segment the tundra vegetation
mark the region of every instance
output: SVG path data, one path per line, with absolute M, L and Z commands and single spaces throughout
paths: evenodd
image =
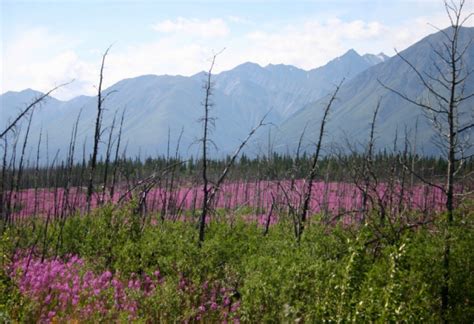
M 267 126 L 264 119 L 256 124 L 232 155 L 222 159 L 209 159 L 208 150 L 212 144 L 212 70 L 217 56 L 213 57 L 204 85 L 201 149 L 202 156 L 186 159 L 168 146 L 166 156 L 129 158 L 121 140 L 126 111 L 116 111 L 111 125 L 102 125 L 102 116 L 110 93 L 102 94 L 103 71 L 109 49 L 102 55 L 92 153 L 87 159 L 84 146 L 81 161 L 76 142 L 81 113 L 71 130 L 67 158 L 62 162 L 56 156 L 40 164 L 40 147 L 48 144 L 46 134 L 34 140 L 36 147 L 34 159 L 25 152 L 36 105 L 45 100 L 52 90 L 31 103 L 0 134 L 2 157 L 0 200 L 0 320 L 6 322 L 271 322 L 442 322 L 471 323 L 474 319 L 474 215 L 472 142 L 465 136 L 474 126 L 474 121 L 461 114 L 461 103 L 474 95 L 464 92 L 464 84 L 471 73 L 462 63 L 466 48 L 458 48 L 457 35 L 466 18 L 462 16 L 464 1 L 444 3 L 452 26 L 442 32 L 446 35 L 445 52 L 435 52 L 447 66 L 436 66 L 439 76 L 427 75 L 412 69 L 435 101 L 420 101 L 386 86 L 405 100 L 425 110 L 438 131 L 444 155 L 427 157 L 420 154 L 409 136 L 389 149 L 377 150 L 377 120 L 384 99 L 375 107 L 365 143 L 347 143 L 344 149 L 326 147 L 326 129 L 342 80 L 327 97 L 319 129 L 313 150 L 303 149 L 300 144 L 295 154 L 269 153 L 250 157 L 241 152 L 257 130 Z

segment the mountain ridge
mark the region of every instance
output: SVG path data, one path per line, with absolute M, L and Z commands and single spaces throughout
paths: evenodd
M 358 70 L 366 69 L 370 64 L 358 55 L 349 61 L 346 56 L 340 61 L 340 65 L 336 70 L 332 64 L 328 70 L 323 67 L 306 71 L 289 65 L 280 64 L 261 66 L 255 63 L 247 62 L 239 65 L 233 69 L 213 75 L 214 89 L 212 114 L 217 120 L 212 136 L 220 150 L 212 152 L 215 157 L 231 153 L 248 132 L 266 114 L 268 122 L 278 124 L 301 107 L 317 98 L 326 91 L 328 78 L 349 77 L 354 73 L 354 66 L 359 64 Z M 198 121 L 202 114 L 202 102 L 204 98 L 202 86 L 206 79 L 204 71 L 190 77 L 149 74 L 122 80 L 105 89 L 102 94 L 112 93 L 105 102 L 104 128 L 110 125 L 114 111 L 126 109 L 123 143 L 129 142 L 128 153 L 132 155 L 141 152 L 152 155 L 156 153 L 163 154 L 167 145 L 168 128 L 172 130 L 170 144 L 173 148 L 178 145 L 177 141 L 181 128 L 185 130 L 183 134 L 180 153 L 187 156 L 198 154 L 195 143 L 200 137 L 200 128 Z M 31 134 L 36 139 L 42 129 L 48 134 L 50 151 L 60 150 L 63 155 L 67 147 L 68 138 L 63 131 L 72 127 L 80 110 L 82 110 L 78 133 L 78 140 L 81 144 L 86 141 L 88 150 L 92 137 L 90 131 L 94 126 L 96 110 L 96 96 L 79 96 L 66 101 L 58 100 L 49 96 L 39 108 L 35 110 Z M 1 95 L 0 113 L 6 121 L 30 102 L 34 96 L 19 92 Z
M 427 122 L 422 110 L 408 103 L 394 93 L 384 88 L 380 83 L 402 92 L 410 98 L 424 98 L 428 96 L 426 89 L 419 81 L 409 65 L 404 62 L 399 56 L 394 56 L 383 63 L 372 66 L 343 84 L 338 94 L 338 99 L 331 110 L 331 120 L 327 125 L 328 141 L 343 143 L 348 139 L 354 142 L 362 143 L 366 142 L 368 134 L 368 127 L 374 110 L 381 99 L 381 106 L 376 127 L 384 131 L 378 133 L 377 138 L 380 148 L 393 147 L 393 140 L 397 131 L 399 139 L 403 141 L 404 128 L 414 131 L 418 122 L 418 131 L 417 138 L 421 145 L 420 152 L 427 155 L 435 155 L 439 150 L 434 143 L 436 135 L 432 126 Z M 293 150 L 298 142 L 301 125 L 309 120 L 314 122 L 308 129 L 308 137 L 316 136 L 322 113 L 321 109 L 328 99 L 320 99 L 304 107 L 285 121 L 279 129 L 280 137 L 279 145 L 285 150 Z M 433 48 L 440 50 L 442 33 L 438 32 L 427 36 L 400 53 L 418 69 L 424 73 L 432 73 L 433 68 L 436 57 L 433 52 Z M 460 43 L 461 47 L 474 38 L 474 28 L 462 28 Z M 474 47 L 471 46 L 466 55 L 467 67 L 474 67 Z M 474 77 L 466 81 L 466 93 L 474 92 Z M 460 108 L 466 110 L 474 105 L 474 100 L 469 100 Z M 362 127 L 353 127 L 357 125 Z
M 392 87 L 406 87 L 408 94 L 419 95 L 420 88 L 413 76 L 409 76 L 408 70 L 397 56 L 389 58 L 382 53 L 360 55 L 354 50 L 349 50 L 341 56 L 330 61 L 326 65 L 306 71 L 290 65 L 280 64 L 269 64 L 263 67 L 255 63 L 245 62 L 230 70 L 212 75 L 214 84 L 211 115 L 217 120 L 211 136 L 219 150 L 209 153 L 214 157 L 230 154 L 251 129 L 266 114 L 268 123 L 278 126 L 276 131 L 272 131 L 276 147 L 285 152 L 294 152 L 295 144 L 305 124 L 309 122 L 308 137 L 313 137 L 320 121 L 320 107 L 325 103 L 326 97 L 342 79 L 346 80 L 338 97 L 339 102 L 331 113 L 327 139 L 328 143 L 344 142 L 347 137 L 362 143 L 377 99 L 382 93 L 378 79 L 388 81 Z M 105 101 L 104 127 L 110 126 L 114 111 L 126 109 L 123 144 L 128 142 L 127 155 L 143 154 L 148 155 L 162 154 L 166 151 L 168 131 L 171 130 L 170 146 L 177 147 L 179 134 L 183 131 L 179 153 L 183 156 L 199 155 L 199 149 L 196 143 L 200 137 L 201 127 L 198 122 L 202 115 L 203 85 L 206 80 L 204 71 L 191 76 L 147 75 L 122 80 L 107 88 L 103 93 L 114 92 Z M 79 143 L 86 141 L 86 147 L 90 146 L 92 129 L 95 120 L 96 98 L 84 96 L 67 101 L 48 100 L 34 119 L 32 132 L 33 136 L 38 136 L 38 130 L 44 128 L 50 136 L 50 150 L 68 148 L 63 128 L 72 126 L 79 111 L 83 109 L 79 132 Z M 384 131 L 378 135 L 380 146 L 390 146 L 395 129 L 402 128 L 408 123 L 409 129 L 420 114 L 411 110 L 390 108 L 401 104 L 400 98 L 384 94 L 383 106 L 380 115 L 380 128 Z M 412 53 L 416 64 L 427 66 L 433 38 L 433 33 L 406 49 L 403 53 Z M 258 134 L 246 150 L 246 154 L 255 155 L 268 152 L 263 148 L 268 142 L 266 135 Z M 8 108 L 11 113 L 25 104 L 10 94 L 0 96 L 3 116 Z M 426 148 L 428 154 L 435 152 L 426 143 L 433 138 L 429 126 L 422 121 L 420 125 L 420 147 Z

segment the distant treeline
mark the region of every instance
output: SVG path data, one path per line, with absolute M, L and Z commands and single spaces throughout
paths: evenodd
M 94 183 L 100 187 L 104 186 L 104 179 L 117 183 L 132 182 L 154 175 L 164 179 L 171 176 L 181 181 L 193 183 L 197 182 L 202 165 L 202 160 L 193 158 L 187 159 L 161 157 L 152 158 L 122 158 L 106 164 L 103 159 L 98 160 Z M 259 156 L 251 158 L 244 154 L 237 160 L 228 177 L 231 181 L 263 180 L 302 179 L 306 177 L 311 167 L 311 156 L 304 153 L 298 157 L 285 154 L 274 153 L 270 156 Z M 34 167 L 27 164 L 21 172 L 20 180 L 17 184 L 19 171 L 14 168 L 4 169 L 3 182 L 5 188 L 18 186 L 22 189 L 31 188 L 64 187 L 69 180 L 69 186 L 85 186 L 87 179 L 90 162 L 83 161 L 73 165 L 71 169 L 63 162 L 52 164 L 48 166 Z M 443 176 L 447 166 L 447 161 L 439 157 L 425 157 L 417 155 L 408 155 L 380 152 L 373 157 L 374 173 L 380 180 L 388 180 L 394 177 L 398 179 L 402 175 L 416 182 L 418 178 L 409 172 L 407 167 L 414 167 L 415 172 L 418 177 L 435 180 L 437 176 Z M 326 156 L 320 160 L 319 169 L 317 176 L 318 180 L 331 182 L 336 181 L 352 182 L 357 173 L 357 168 L 364 163 L 366 156 L 362 154 L 353 154 L 338 156 Z M 216 178 L 231 157 L 208 161 L 209 175 Z M 474 158 L 467 160 L 459 176 L 469 174 L 474 171 Z

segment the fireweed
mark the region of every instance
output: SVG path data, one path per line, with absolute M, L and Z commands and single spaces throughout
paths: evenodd
M 11 277 L 17 285 L 20 293 L 30 299 L 34 306 L 34 315 L 40 322 L 49 323 L 55 320 L 78 320 L 82 321 L 107 320 L 134 320 L 140 317 L 144 306 L 148 304 L 154 304 L 151 300 L 159 296 L 158 290 L 164 285 L 166 280 L 158 269 L 149 275 L 145 274 L 139 275 L 132 273 L 127 281 L 119 272 L 113 273 L 107 270 L 98 275 L 87 269 L 84 260 L 74 255 L 70 255 L 62 259 L 46 259 L 42 263 L 40 259 L 26 256 L 18 257 L 11 265 L 9 271 Z M 194 305 L 187 305 L 190 309 L 189 316 L 185 321 L 199 320 L 211 317 L 224 321 L 231 320 L 238 323 L 239 319 L 236 314 L 240 306 L 240 302 L 231 302 L 232 289 L 207 282 L 198 287 L 181 274 L 176 289 L 180 294 L 194 295 Z
M 301 199 L 301 191 L 304 186 L 304 180 L 296 180 L 292 189 L 289 181 L 234 182 L 223 185 L 216 197 L 215 208 L 233 209 L 248 206 L 259 209 L 269 209 L 272 203 L 272 196 L 276 198 L 276 203 L 283 207 L 289 202 L 296 207 Z M 12 205 L 16 208 L 11 212 L 14 218 L 24 218 L 34 214 L 46 216 L 59 216 L 64 208 L 69 212 L 85 210 L 86 202 L 85 192 L 79 188 L 71 188 L 67 196 L 62 188 L 54 189 L 31 189 L 20 191 L 18 196 L 14 195 Z M 342 212 L 361 209 L 362 205 L 362 194 L 354 184 L 340 182 L 326 183 L 316 181 L 313 185 L 313 197 L 309 205 L 311 213 L 327 212 L 334 215 Z M 385 184 L 380 183 L 372 194 L 378 195 L 385 204 L 390 201 L 393 206 L 403 205 L 405 209 L 429 212 L 441 211 L 445 203 L 443 194 L 440 189 L 418 184 L 412 188 L 406 188 L 403 196 L 401 196 L 401 189 L 398 185 L 390 188 Z M 186 211 L 202 205 L 202 188 L 181 186 L 172 192 L 168 192 L 161 188 L 154 188 L 148 193 L 147 200 L 148 211 L 160 211 L 163 207 L 163 199 L 173 200 L 177 211 Z M 124 194 L 124 189 L 117 191 L 113 197 L 105 196 L 105 202 L 116 203 Z M 92 201 L 92 208 L 97 206 L 100 195 L 94 195 Z M 130 194 L 126 196 L 127 200 L 131 198 Z M 182 214 L 175 217 L 180 218 Z

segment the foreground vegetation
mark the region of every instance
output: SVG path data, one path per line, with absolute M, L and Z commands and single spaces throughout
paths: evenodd
M 85 216 L 78 215 L 53 221 L 45 237 L 45 220 L 31 218 L 29 222 L 9 227 L 4 233 L 0 244 L 2 261 L 0 291 L 0 315 L 2 321 L 43 322 L 74 320 L 86 321 L 187 322 L 273 322 L 277 321 L 330 322 L 441 322 L 440 287 L 443 281 L 443 236 L 439 234 L 447 227 L 445 223 L 436 221 L 424 226 L 389 225 L 377 224 L 377 218 L 368 220 L 365 225 L 320 225 L 316 214 L 298 244 L 295 239 L 291 223 L 281 220 L 265 234 L 262 227 L 244 220 L 240 215 L 220 221 L 218 214 L 208 225 L 206 239 L 199 249 L 197 243 L 197 220 L 160 222 L 158 215 L 139 216 L 133 212 L 133 206 L 115 210 L 110 206 L 105 206 Z M 451 227 L 450 298 L 449 320 L 459 323 L 471 323 L 474 319 L 474 216 L 471 205 L 457 210 L 455 221 Z

